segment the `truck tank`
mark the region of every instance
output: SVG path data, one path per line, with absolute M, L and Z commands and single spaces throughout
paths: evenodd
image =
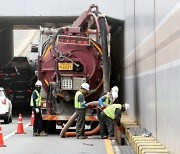
M 38 79 L 42 81 L 43 85 L 43 89 L 45 94 L 43 104 L 43 120 L 51 121 L 54 120 L 59 123 L 66 123 L 69 118 L 75 111 L 74 107 L 74 103 L 73 99 L 76 91 L 79 90 L 82 83 L 85 82 L 89 83 L 91 89 L 85 97 L 87 102 L 91 101 L 96 100 L 105 92 L 109 91 L 109 62 L 110 64 L 108 49 L 108 45 L 107 41 L 110 29 L 108 25 L 105 17 L 99 11 L 98 7 L 95 5 L 91 5 L 88 10 L 78 17 L 76 21 L 72 25 L 58 28 L 59 29 L 47 28 L 41 28 L 41 50 L 39 51 L 38 62 Z M 91 121 L 95 119 L 92 115 L 93 109 L 88 109 L 86 116 L 87 121 Z

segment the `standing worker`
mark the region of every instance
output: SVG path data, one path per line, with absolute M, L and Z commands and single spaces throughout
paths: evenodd
M 74 100 L 74 104 L 76 111 L 77 116 L 76 129 L 76 135 L 77 139 L 85 139 L 86 137 L 85 135 L 84 137 L 85 121 L 86 107 L 85 103 L 86 104 L 84 96 L 86 95 L 87 91 L 89 91 L 89 84 L 87 83 L 82 83 L 81 88 L 80 90 L 76 92 Z
M 121 118 L 122 106 L 121 104 L 113 104 L 111 105 L 110 105 L 105 109 L 101 112 L 102 123 L 101 128 L 102 126 L 102 130 L 108 129 L 106 130 L 108 130 L 108 134 L 104 131 L 102 134 L 104 139 L 105 138 L 109 137 L 109 139 L 112 139 L 114 136 L 114 121 L 116 121 L 118 128 L 118 130 L 122 130 L 121 122 Z M 124 106 L 125 110 L 128 110 L 129 106 L 129 104 L 125 104 Z
M 35 88 L 36 87 L 34 91 L 32 92 L 30 106 L 32 106 L 32 109 L 34 112 L 35 117 L 34 118 L 33 132 L 33 136 L 44 136 L 48 135 L 43 131 L 43 122 L 41 112 L 41 98 L 40 94 L 42 85 L 42 83 L 39 79 L 35 84 Z
M 97 108 L 97 114 L 100 125 L 100 135 L 103 140 L 103 138 L 107 138 L 108 137 L 104 136 L 104 132 L 107 132 L 107 130 L 104 126 L 104 128 L 101 127 L 102 123 L 101 114 L 102 110 L 104 110 L 106 106 L 112 105 L 114 102 L 116 98 L 117 100 L 118 94 L 117 92 L 108 92 L 107 94 L 99 98 L 98 103 L 99 101 L 99 106 Z

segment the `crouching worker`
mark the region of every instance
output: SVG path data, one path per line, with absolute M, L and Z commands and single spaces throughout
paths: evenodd
M 76 135 L 77 139 L 85 139 L 86 137 L 85 135 L 84 137 L 85 127 L 85 120 L 86 108 L 86 104 L 84 96 L 86 95 L 87 91 L 89 91 L 89 85 L 88 83 L 84 83 L 81 85 L 81 89 L 80 90 L 76 92 L 74 100 L 74 104 L 76 111 L 77 116 L 76 129 Z
M 118 93 L 116 92 L 108 92 L 107 94 L 99 98 L 98 103 L 99 101 L 99 106 L 97 108 L 97 114 L 100 125 L 100 132 L 101 138 L 107 138 L 107 136 L 104 136 L 104 133 L 108 131 L 106 130 L 108 129 L 104 128 L 104 131 L 101 126 L 102 124 L 101 114 L 102 110 L 104 110 L 107 106 L 112 105 L 117 98 L 118 97 Z
M 101 112 L 101 117 L 102 121 L 101 126 L 103 131 L 102 133 L 103 137 L 102 138 L 104 139 L 108 137 L 110 139 L 112 139 L 114 136 L 114 121 L 116 121 L 118 128 L 118 130 L 122 130 L 121 122 L 121 118 L 122 106 L 121 104 L 113 104 L 111 105 L 110 105 L 105 109 Z M 127 110 L 127 109 L 129 105 L 130 104 L 125 104 L 125 110 Z M 108 134 L 107 135 L 106 129 L 108 130 Z
M 33 110 L 35 116 L 34 119 L 33 132 L 33 136 L 44 136 L 48 135 L 43 131 L 43 122 L 41 112 L 41 98 L 40 94 L 42 85 L 42 83 L 39 79 L 35 84 L 35 88 L 36 87 L 34 91 L 32 92 L 30 106 L 32 106 L 32 110 Z

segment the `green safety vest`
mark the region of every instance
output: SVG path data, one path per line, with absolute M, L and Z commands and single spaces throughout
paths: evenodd
M 113 104 L 107 107 L 107 108 L 103 110 L 105 114 L 109 117 L 114 120 L 115 118 L 115 112 L 116 108 L 117 108 L 121 109 L 122 107 L 122 105 L 120 104 Z
M 114 104 L 112 103 L 114 102 L 110 100 L 107 94 L 106 95 L 105 94 L 106 98 L 104 102 L 110 105 Z M 100 107 L 100 105 L 98 104 L 99 109 Z
M 75 95 L 74 104 L 75 108 L 80 109 L 81 108 L 85 108 L 83 107 L 82 106 L 81 102 L 78 101 L 78 99 L 79 95 L 83 94 L 79 91 L 77 91 Z
M 110 105 L 113 104 L 113 101 L 109 99 L 108 95 L 106 95 L 106 99 L 107 100 L 103 101 Z
M 35 101 L 36 101 L 36 105 L 37 107 L 41 106 L 41 99 L 40 92 L 39 94 L 37 90 L 33 90 L 36 92 L 37 98 Z M 31 95 L 31 97 L 30 106 L 34 106 L 33 99 Z

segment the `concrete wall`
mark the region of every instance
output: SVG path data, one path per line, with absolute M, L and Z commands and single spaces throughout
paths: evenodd
M 180 154 L 180 149 L 179 145 L 180 141 L 180 125 L 179 120 L 180 116 L 179 112 L 180 108 L 180 97 L 179 93 L 180 89 L 180 83 L 179 79 L 180 75 L 180 45 L 179 47 L 180 39 L 180 2 L 177 0 L 158 0 L 150 1 L 138 0 L 134 1 L 126 0 L 125 3 L 125 52 L 124 61 L 125 67 L 124 71 L 125 75 L 124 77 L 125 89 L 125 102 L 130 103 L 131 104 L 131 108 L 128 114 L 130 116 L 138 122 L 141 126 L 145 128 L 150 132 L 173 153 Z

